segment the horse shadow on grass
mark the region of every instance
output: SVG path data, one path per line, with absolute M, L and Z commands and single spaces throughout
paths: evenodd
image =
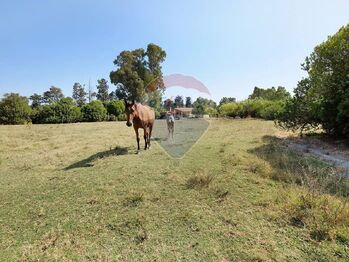
M 69 170 L 77 168 L 92 167 L 95 165 L 92 163 L 98 159 L 102 159 L 108 157 L 114 156 L 127 155 L 128 153 L 128 148 L 126 147 L 122 147 L 118 146 L 113 149 L 108 150 L 96 153 L 87 158 L 72 164 L 63 169 L 65 170 Z
M 157 142 L 163 142 L 168 140 L 168 138 L 160 137 L 155 137 L 151 139 Z

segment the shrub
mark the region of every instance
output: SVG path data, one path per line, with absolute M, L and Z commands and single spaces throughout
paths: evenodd
M 228 116 L 232 117 L 241 116 L 243 113 L 243 107 L 241 103 L 237 103 L 231 102 L 233 103 L 227 103 L 222 105 L 219 109 L 220 114 L 224 116 Z
M 103 121 L 106 120 L 107 116 L 107 111 L 104 106 L 102 102 L 98 100 L 95 100 L 88 104 L 84 105 L 81 109 L 84 121 L 93 122 Z
M 5 124 L 23 124 L 30 121 L 31 108 L 28 104 L 28 100 L 24 97 L 19 96 L 19 94 L 12 93 L 10 94 L 5 94 L 3 99 L 1 100 L 0 105 L 0 123 Z
M 285 101 L 281 100 L 273 100 L 275 101 L 260 99 L 249 99 L 239 102 L 227 103 L 220 106 L 219 111 L 221 115 L 226 116 L 234 117 L 238 116 L 244 118 L 248 116 L 253 117 L 261 118 L 269 120 L 274 120 L 283 112 L 284 108 Z
M 123 113 L 124 115 L 125 109 L 125 105 L 123 101 L 121 100 L 113 100 L 106 104 L 106 107 L 108 115 L 113 115 L 115 118 L 116 121 L 119 117 L 120 115 L 120 118 Z
M 52 104 L 38 107 L 33 110 L 32 119 L 33 123 L 73 123 L 81 120 L 81 113 L 80 109 L 74 103 L 73 99 L 69 97 L 63 98 L 57 102 Z
M 269 120 L 274 120 L 278 118 L 278 116 L 282 114 L 284 109 L 285 103 L 285 101 L 280 100 L 278 101 L 267 101 L 260 109 L 260 110 L 259 114 L 261 118 Z

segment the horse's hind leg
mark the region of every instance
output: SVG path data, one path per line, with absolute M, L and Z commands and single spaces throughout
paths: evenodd
M 149 126 L 148 141 L 148 147 L 150 150 L 151 142 L 151 138 L 153 125 L 151 125 Z

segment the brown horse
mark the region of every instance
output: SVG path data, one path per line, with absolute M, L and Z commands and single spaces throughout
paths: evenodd
M 141 104 L 134 101 L 132 103 L 128 103 L 125 99 L 125 112 L 127 116 L 127 120 L 126 124 L 129 128 L 133 125 L 136 135 L 137 140 L 138 150 L 140 150 L 140 147 L 139 140 L 140 142 L 138 129 L 140 128 L 144 129 L 144 136 L 145 146 L 144 148 L 145 150 L 150 148 L 150 140 L 155 119 L 155 112 L 149 107 Z

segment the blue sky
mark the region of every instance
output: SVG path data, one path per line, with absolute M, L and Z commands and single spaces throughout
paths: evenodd
M 304 74 L 300 68 L 305 56 L 309 55 L 315 46 L 349 22 L 349 0 L 307 0 L 281 1 L 277 0 L 221 1 L 152 1 L 115 1 L 63 0 L 37 1 L 0 0 L 0 96 L 7 92 L 16 92 L 28 96 L 35 92 L 42 93 L 52 85 L 62 88 L 66 96 L 70 95 L 74 81 L 87 85 L 90 78 L 92 85 L 96 86 L 96 80 L 103 77 L 109 79 L 109 72 L 114 69 L 113 61 L 120 51 L 144 47 L 151 42 L 160 45 L 168 54 L 163 66 L 164 74 L 180 73 L 193 76 L 203 82 L 211 91 L 213 99 L 217 101 L 223 96 L 232 96 L 242 100 L 252 92 L 254 86 L 266 87 L 282 85 L 291 91 Z M 177 95 L 206 96 L 195 91 L 178 87 L 167 90 L 166 96 Z M 111 90 L 116 88 L 111 84 Z

